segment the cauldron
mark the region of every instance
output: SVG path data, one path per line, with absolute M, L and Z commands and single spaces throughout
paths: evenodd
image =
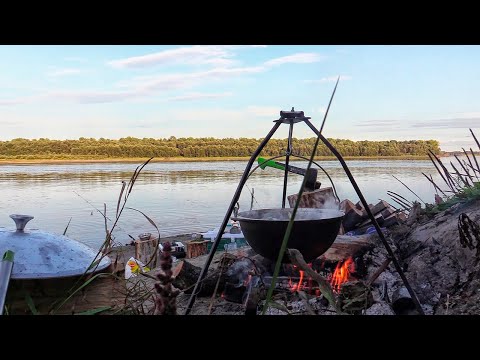
M 291 234 L 286 248 L 294 248 L 300 251 L 306 262 L 311 262 L 330 248 L 334 242 L 339 231 L 344 214 L 341 210 L 330 209 L 299 208 L 296 214 Z M 293 209 L 289 208 L 266 209 L 252 210 L 238 213 L 237 216 L 231 219 L 240 222 L 241 228 L 246 240 L 255 252 L 272 261 L 276 261 Z M 284 255 L 283 262 L 289 262 L 288 258 Z

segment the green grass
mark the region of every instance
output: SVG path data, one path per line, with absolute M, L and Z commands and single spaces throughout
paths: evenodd
M 427 204 L 426 211 L 430 214 L 435 214 L 439 212 L 443 211 L 459 203 L 463 203 L 480 199 L 480 183 L 476 182 L 473 187 L 465 187 L 460 190 L 457 194 L 450 197 L 446 199 L 443 203 L 435 205 Z

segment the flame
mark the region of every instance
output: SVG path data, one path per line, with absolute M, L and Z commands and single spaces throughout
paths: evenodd
M 289 286 L 291 291 L 293 292 L 301 290 L 303 286 L 304 272 L 303 270 L 299 270 L 300 277 L 299 280 L 298 284 L 293 283 L 291 279 L 289 279 Z
M 354 263 L 351 257 L 344 262 L 340 262 L 338 263 L 334 272 L 330 283 L 334 291 L 339 292 L 342 284 L 349 280 L 351 273 L 355 271 Z
M 300 290 L 302 286 L 304 275 L 304 271 L 302 270 L 298 271 L 300 272 L 300 277 L 298 285 L 298 289 L 296 290 Z

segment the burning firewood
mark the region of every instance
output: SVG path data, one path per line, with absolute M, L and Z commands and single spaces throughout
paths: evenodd
M 308 266 L 300 252 L 296 249 L 287 249 L 286 252 L 290 260 L 293 264 L 297 266 L 305 272 L 309 276 L 318 283 L 320 291 L 323 295 L 336 310 L 338 314 L 342 312 L 336 301 L 335 296 L 329 283 L 321 276 Z

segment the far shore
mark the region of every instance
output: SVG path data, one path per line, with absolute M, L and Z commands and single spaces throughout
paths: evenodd
M 0 165 L 24 165 L 47 164 L 65 164 L 88 163 L 142 163 L 149 159 L 146 158 L 105 158 L 101 159 L 0 159 Z M 202 157 L 196 158 L 174 157 L 156 157 L 151 160 L 151 162 L 201 162 L 236 161 L 248 161 L 251 157 Z M 347 156 L 343 158 L 346 160 L 429 160 L 428 156 L 407 156 L 403 155 L 401 156 Z M 320 157 L 316 157 L 315 160 L 322 161 L 337 160 L 334 156 L 324 156 Z M 275 160 L 283 161 L 280 158 Z

